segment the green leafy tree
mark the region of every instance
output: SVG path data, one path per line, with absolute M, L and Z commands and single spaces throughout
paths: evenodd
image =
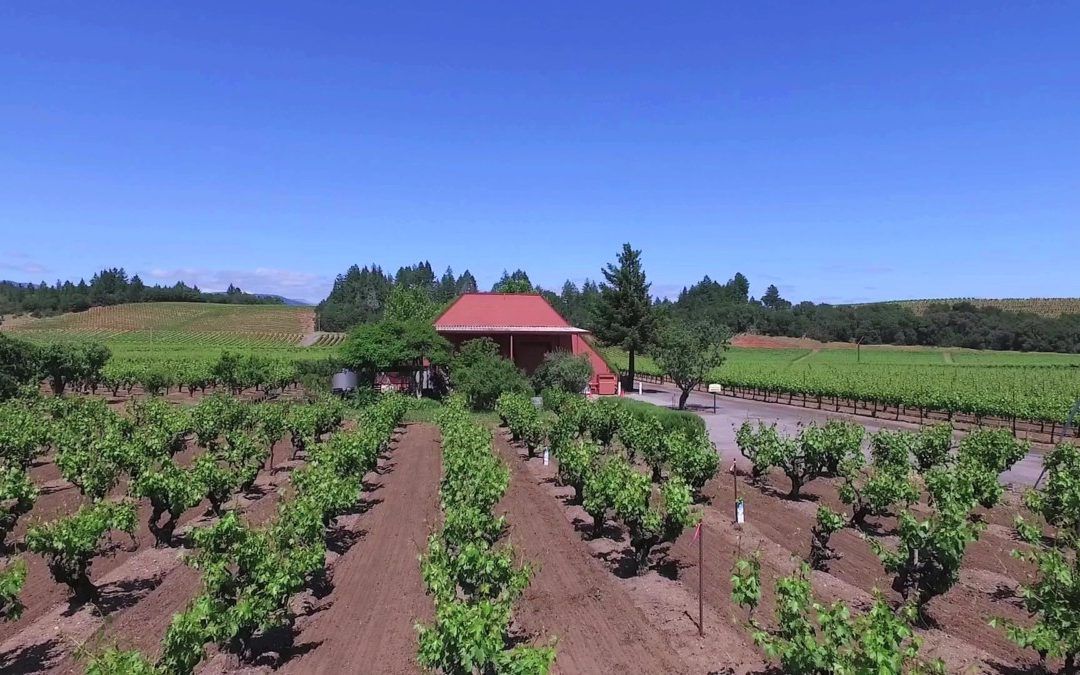
M 914 503 L 918 498 L 918 489 L 909 473 L 890 467 L 872 466 L 866 472 L 855 466 L 845 471 L 838 491 L 841 502 L 852 507 L 851 524 L 857 527 L 864 527 L 868 516 L 890 516 L 896 506 Z
M 57 427 L 54 442 L 57 448 L 56 464 L 64 478 L 78 487 L 85 496 L 96 501 L 104 499 L 117 484 L 126 469 L 136 470 L 140 457 L 130 454 L 133 447 L 128 440 L 127 423 L 108 410 L 98 410 L 91 406 L 85 406 L 76 410 Z
M 24 469 L 18 466 L 4 466 L 0 463 L 0 549 L 5 548 L 7 535 L 13 530 L 19 517 L 30 511 L 38 495 L 38 490 Z
M 662 478 L 662 470 L 668 458 L 668 445 L 665 438 L 666 434 L 660 422 L 653 416 L 639 416 L 626 412 L 618 422 L 618 437 L 632 463 L 639 455 L 652 470 L 652 482 L 660 482 Z M 680 431 L 675 433 L 684 434 Z
M 553 390 L 575 394 L 580 394 L 588 386 L 593 374 L 593 369 L 586 355 L 576 355 L 563 351 L 556 351 L 545 354 L 543 361 L 533 374 L 532 380 L 535 391 L 540 392 L 547 390 Z
M 601 270 L 606 281 L 600 285 L 600 298 L 594 315 L 594 333 L 603 341 L 612 345 L 618 345 L 628 351 L 627 381 L 632 382 L 635 375 L 635 356 L 654 342 L 658 322 L 649 293 L 650 285 L 647 281 L 641 262 L 641 251 L 632 249 L 631 244 L 625 243 L 617 259 L 617 264 L 608 264 Z
M 1077 619 L 1080 615 L 1080 558 L 1077 553 L 1080 536 L 1080 451 L 1071 444 L 1061 443 L 1048 453 L 1043 460 L 1047 481 L 1043 486 L 1025 494 L 1024 503 L 1046 525 L 1030 523 L 1019 516 L 1016 521 L 1016 531 L 1019 539 L 1028 544 L 1028 548 L 1012 551 L 1013 556 L 1032 565 L 1036 571 L 1029 583 L 1020 586 L 1018 593 L 1031 620 L 1022 624 L 996 617 L 990 625 L 1003 628 L 1010 639 L 1023 648 L 1033 649 L 1039 654 L 1044 670 L 1048 670 L 1048 659 L 1062 659 L 1061 673 L 1075 673 L 1079 667 L 1080 637 Z
M 384 319 L 392 321 L 409 323 L 414 322 L 431 322 L 439 312 L 439 305 L 434 302 L 425 288 L 417 286 L 409 287 L 395 286 L 386 301 L 384 313 Z
M 1043 487 L 1026 492 L 1023 498 L 1024 504 L 1033 512 L 1041 516 L 1047 523 L 1064 532 L 1080 538 L 1080 450 L 1074 444 L 1062 442 L 1045 455 L 1043 460 L 1046 482 Z
M 748 421 L 744 421 L 736 431 L 736 442 L 741 454 L 752 463 L 751 480 L 756 483 L 761 483 L 769 470 L 778 465 L 779 458 L 791 452 L 786 446 L 792 443 L 791 439 L 787 438 L 780 433 L 776 424 L 767 425 L 760 421 L 755 425 Z
M 517 269 L 512 274 L 508 274 L 504 269 L 502 276 L 493 286 L 492 292 L 512 294 L 527 294 L 537 292 L 527 275 L 522 269 Z
M 596 537 L 602 536 L 607 514 L 613 508 L 618 492 L 633 472 L 632 466 L 622 457 L 615 454 L 597 459 L 591 470 L 586 473 L 582 491 L 582 507 L 593 519 L 593 532 Z
M 725 359 L 725 352 L 730 346 L 726 329 L 718 329 L 703 323 L 687 324 L 674 321 L 661 331 L 653 351 L 654 358 L 661 371 L 671 379 L 681 391 L 678 406 L 680 410 L 684 409 L 691 392 L 706 381 L 712 371 L 721 366 Z
M 828 456 L 821 452 L 821 447 L 811 444 L 804 444 L 797 439 L 788 439 L 776 446 L 773 460 L 776 466 L 782 470 L 789 480 L 791 485 L 788 495 L 790 499 L 799 499 L 801 492 L 801 488 L 807 483 L 818 477 L 827 475 L 827 464 Z
M 206 489 L 196 478 L 193 471 L 179 467 L 171 461 L 166 461 L 157 469 L 144 472 L 133 482 L 130 489 L 133 496 L 146 498 L 150 500 L 152 511 L 147 525 L 155 538 L 155 546 L 171 546 L 174 531 L 183 513 L 199 504 L 205 495 Z M 166 515 L 168 519 L 162 524 L 161 518 Z
M 622 416 L 618 404 L 613 400 L 603 398 L 587 404 L 584 421 L 591 437 L 594 441 L 605 447 L 609 447 L 616 436 Z
M 760 551 L 756 551 L 751 557 L 736 559 L 733 565 L 732 574 L 730 581 L 732 589 L 732 598 L 736 605 L 744 607 L 748 610 L 748 617 L 752 617 L 753 613 L 761 601 L 760 562 Z
M 719 467 L 719 455 L 715 447 L 706 433 L 695 433 L 677 432 L 667 436 L 664 440 L 666 448 L 666 460 L 673 476 L 678 476 L 686 482 L 695 498 L 699 498 L 703 486 L 716 475 Z
M 61 396 L 70 383 L 90 382 L 100 382 L 102 369 L 110 356 L 109 350 L 97 343 L 53 342 L 38 347 L 36 357 L 41 374 L 50 382 L 51 389 L 56 396 Z
M 560 484 L 574 487 L 574 503 L 581 503 L 583 499 L 583 493 L 586 480 L 600 452 L 599 446 L 582 441 L 574 441 L 558 447 L 555 455 L 558 465 L 558 477 Z
M 960 441 L 957 454 L 957 460 L 960 470 L 967 475 L 975 490 L 975 498 L 982 507 L 989 509 L 996 505 L 1002 496 L 1004 489 L 999 479 L 1000 474 L 1009 469 L 1027 454 L 1030 448 L 1030 443 L 1016 439 L 1009 429 L 977 429 L 972 431 Z
M 442 365 L 448 362 L 450 351 L 450 344 L 436 332 L 431 322 L 427 320 L 408 320 L 387 319 L 373 323 L 364 324 L 352 331 L 341 348 L 341 357 L 349 367 L 372 378 L 376 372 L 406 367 L 419 367 L 426 358 L 431 364 Z
M 50 436 L 53 431 L 53 423 L 38 404 L 22 399 L 15 399 L 0 403 L 0 464 L 12 467 L 27 469 L 43 451 L 50 440 Z
M 1013 551 L 1013 555 L 1033 565 L 1037 571 L 1032 583 L 1021 585 L 1017 593 L 1034 622 L 1030 625 L 1022 625 L 1006 619 L 995 618 L 990 625 L 1003 628 L 1010 639 L 1021 647 L 1035 650 L 1039 655 L 1045 671 L 1048 658 L 1063 658 L 1062 673 L 1076 673 L 1078 664 L 1076 659 L 1080 653 L 1080 633 L 1077 629 L 1077 618 L 1080 614 L 1080 567 L 1075 546 L 1045 546 L 1038 538 L 1026 536 L 1027 541 L 1034 547 L 1027 551 Z
M 798 436 L 799 443 L 805 448 L 808 455 L 820 457 L 823 465 L 823 475 L 833 477 L 840 475 L 840 466 L 853 458 L 863 459 L 861 445 L 866 432 L 860 424 L 838 420 L 830 420 L 822 425 L 812 423 L 802 428 Z

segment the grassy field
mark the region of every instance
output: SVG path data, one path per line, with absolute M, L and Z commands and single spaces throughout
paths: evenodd
M 863 348 L 860 353 L 853 349 L 731 349 L 724 365 L 713 373 L 710 381 L 736 387 L 750 387 L 769 391 L 822 396 L 833 396 L 929 409 L 1062 423 L 1076 400 L 1080 398 L 1080 355 L 1000 352 L 934 348 L 917 349 L 876 346 Z M 618 349 L 604 349 L 604 354 L 615 368 L 626 369 L 627 355 Z M 649 357 L 638 357 L 636 366 L 641 373 L 659 376 L 660 370 Z
M 111 349 L 116 360 L 144 362 L 154 361 L 201 362 L 215 359 L 223 351 L 256 352 L 263 356 L 293 359 L 322 358 L 334 352 L 338 340 L 332 336 L 321 338 L 310 347 L 299 347 L 305 335 L 313 333 L 314 313 L 312 308 L 280 305 L 243 305 L 200 303 L 139 303 L 93 308 L 89 311 L 33 320 L 20 320 L 0 328 L 12 336 L 35 342 L 63 340 L 94 340 L 102 342 Z

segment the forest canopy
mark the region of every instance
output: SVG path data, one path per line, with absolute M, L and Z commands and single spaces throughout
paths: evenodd
M 738 272 L 722 284 L 706 276 L 699 282 L 682 290 L 675 299 L 652 298 L 654 309 L 662 316 L 726 328 L 731 334 L 754 333 L 772 336 L 806 337 L 826 342 L 831 341 L 1025 351 L 1080 352 L 1080 314 L 1044 317 L 1031 313 L 979 307 L 967 302 L 931 305 L 919 313 L 901 304 L 834 305 L 784 299 L 775 285 L 769 285 L 758 299 L 751 295 L 751 281 Z M 320 330 L 341 331 L 382 318 L 393 289 L 397 287 L 417 289 L 441 309 L 460 294 L 479 291 L 475 277 L 467 270 L 458 277 L 450 267 L 438 278 L 428 260 L 401 268 L 392 276 L 377 265 L 353 267 L 338 277 L 330 294 L 317 308 Z M 598 282 L 587 279 L 580 285 L 567 280 L 557 292 L 535 284 L 524 269 L 504 273 L 490 290 L 496 292 L 535 292 L 544 296 L 571 324 L 595 332 L 601 292 Z

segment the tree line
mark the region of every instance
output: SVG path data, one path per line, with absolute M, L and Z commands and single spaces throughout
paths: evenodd
M 196 302 L 242 304 L 283 304 L 284 300 L 277 296 L 246 293 L 231 283 L 225 292 L 203 292 L 195 285 L 190 286 L 182 281 L 170 286 L 145 284 L 137 274 L 129 277 L 124 268 L 108 268 L 95 273 L 88 284 L 83 278 L 77 282 L 57 280 L 52 286 L 43 281 L 38 284 L 9 281 L 0 281 L 0 314 L 29 314 L 33 316 L 48 316 L 62 313 L 83 311 L 92 307 L 145 302 Z
M 599 282 L 587 278 L 580 286 L 568 279 L 557 292 L 533 283 L 525 270 L 505 271 L 489 290 L 493 292 L 541 294 L 573 325 L 589 330 L 605 341 L 620 345 L 627 336 L 635 345 L 633 352 L 645 352 L 651 324 L 664 325 L 677 321 L 707 326 L 733 334 L 752 333 L 771 336 L 804 337 L 826 341 L 1004 350 L 1080 353 L 1080 313 L 1047 318 L 1033 313 L 978 306 L 968 302 L 930 304 L 919 313 L 897 303 L 838 305 L 805 301 L 795 303 L 782 297 L 776 285 L 769 285 L 759 298 L 750 295 L 750 280 L 740 272 L 722 283 L 707 277 L 680 292 L 676 299 L 652 297 L 637 255 L 635 263 L 641 278 L 636 281 L 631 304 L 629 294 L 619 311 L 637 312 L 641 317 L 630 316 L 618 323 L 634 324 L 639 317 L 643 323 L 638 335 L 613 335 L 606 329 L 615 319 L 604 299 L 604 288 L 613 286 L 605 267 Z M 428 261 L 401 268 L 392 276 L 377 265 L 353 266 L 336 280 L 333 291 L 317 308 L 320 329 L 342 331 L 384 318 L 394 288 L 413 289 L 439 309 L 461 294 L 479 291 L 475 277 L 468 271 L 457 277 L 449 267 L 441 278 L 436 278 Z
M 759 300 L 749 295 L 749 283 L 745 276 L 738 274 L 722 285 L 708 277 L 681 292 L 676 300 L 658 302 L 659 307 L 675 314 L 729 327 L 732 333 L 752 332 L 772 336 L 807 337 L 822 341 L 860 342 L 864 344 L 883 344 L 955 347 L 982 349 L 1080 353 L 1080 315 L 1042 316 L 1032 313 L 977 306 L 969 302 L 930 304 L 921 314 L 895 303 L 856 305 L 817 304 L 806 301 L 795 304 L 781 297 L 775 286 L 770 286 Z

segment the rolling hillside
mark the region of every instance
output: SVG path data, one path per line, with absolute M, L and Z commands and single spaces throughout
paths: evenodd
M 242 305 L 201 303 L 164 302 L 119 305 L 93 308 L 88 311 L 32 320 L 20 319 L 1 326 L 0 330 L 33 341 L 65 339 L 97 339 L 112 345 L 142 346 L 147 344 L 228 347 L 284 347 L 301 345 L 307 336 L 314 334 L 314 312 L 310 306 Z M 328 338 L 315 341 L 316 345 L 323 346 L 334 341 Z
M 1015 298 L 993 299 L 967 298 L 944 298 L 936 299 L 902 300 L 877 303 L 864 303 L 864 305 L 881 304 L 897 304 L 905 306 L 918 314 L 924 313 L 931 304 L 944 304 L 969 303 L 977 307 L 987 307 L 1000 309 L 1008 311 L 1024 311 L 1047 317 L 1055 317 L 1067 314 L 1080 314 L 1080 298 Z

